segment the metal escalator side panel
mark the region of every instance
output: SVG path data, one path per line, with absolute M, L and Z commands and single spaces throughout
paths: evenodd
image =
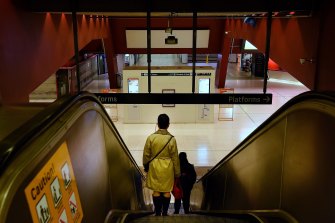
M 16 154 L 15 158 L 11 161 L 0 179 L 1 212 L 0 217 L 0 222 L 19 222 L 23 219 L 28 222 L 31 219 L 27 202 L 23 191 L 36 174 L 50 158 L 63 142 L 67 142 L 78 187 L 80 199 L 83 205 L 84 221 L 91 222 L 97 221 L 100 222 L 105 218 L 108 212 L 112 207 L 130 209 L 145 208 L 143 196 L 137 194 L 142 192 L 135 188 L 142 186 L 143 176 L 133 159 L 117 131 L 102 107 L 93 100 L 83 100 L 79 103 L 74 103 L 67 107 L 67 110 L 57 117 L 47 128 L 40 132 L 38 132 L 38 136 L 20 148 L 20 152 Z M 17 210 L 22 210 L 20 215 L 15 214 Z
M 194 207 L 206 210 L 245 211 L 254 211 L 267 210 L 271 212 L 278 210 L 283 211 L 293 216 L 291 222 L 325 222 L 332 221 L 332 212 L 329 208 L 332 204 L 331 197 L 335 197 L 335 190 L 329 189 L 335 187 L 335 180 L 332 176 L 335 162 L 335 152 L 332 148 L 334 141 L 335 111 L 335 99 L 329 95 L 323 96 L 314 93 L 301 96 L 289 103 L 273 115 L 249 136 L 195 185 L 195 190 L 202 190 L 203 199 L 192 193 L 191 204 L 196 203 Z M 203 203 L 199 203 L 201 199 Z

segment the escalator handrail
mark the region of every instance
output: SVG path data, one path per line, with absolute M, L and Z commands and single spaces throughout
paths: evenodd
M 263 223 L 263 221 L 257 216 L 251 213 L 249 213 L 245 211 L 216 211 L 210 210 L 212 211 L 204 210 L 198 210 L 196 211 L 192 211 L 192 214 L 204 215 L 211 216 L 223 217 L 228 218 L 228 217 L 241 220 L 246 220 L 259 223 Z
M 134 210 L 121 210 L 114 209 L 110 210 L 105 219 L 104 223 L 113 223 L 111 222 L 125 223 L 137 218 L 138 218 L 154 214 L 154 212 L 152 211 Z
M 261 131 L 266 126 L 278 117 L 286 110 L 292 106 L 306 100 L 325 100 L 330 102 L 335 103 L 335 92 L 322 92 L 308 91 L 296 96 L 290 100 L 281 107 L 275 112 L 266 120 L 260 125 L 249 135 L 240 143 L 229 153 L 206 173 L 199 179 L 196 181 L 199 182 L 211 175 L 218 169 L 236 155 L 243 147 L 250 140 Z
M 212 210 L 208 211 L 206 210 L 202 210 L 192 211 L 192 213 L 197 214 L 203 215 L 220 216 L 228 216 L 239 217 L 237 216 L 259 220 L 260 222 L 264 222 L 260 219 L 266 219 L 275 217 L 280 219 L 288 223 L 298 223 L 298 221 L 291 215 L 287 212 L 283 210 L 279 209 L 270 209 L 268 210 Z
M 20 127 L 16 129 L 9 135 L 3 139 L 0 143 L 0 175 L 2 174 L 15 157 L 20 151 L 20 148 L 30 142 L 39 137 L 39 135 L 43 132 L 64 114 L 74 105 L 79 102 L 87 100 L 92 101 L 99 105 L 101 109 L 104 113 L 107 118 L 109 123 L 114 129 L 116 134 L 122 145 L 122 147 L 126 152 L 129 158 L 135 165 L 138 170 L 144 179 L 144 176 L 119 133 L 113 123 L 110 117 L 107 113 L 99 99 L 93 94 L 88 92 L 80 92 L 79 94 L 72 96 L 66 96 L 57 100 L 44 109 L 39 113 Z

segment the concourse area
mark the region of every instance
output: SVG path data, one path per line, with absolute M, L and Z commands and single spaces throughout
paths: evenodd
M 0 223 L 135 223 L 148 222 L 185 223 L 189 222 L 258 223 L 300 223 L 333 222 L 334 217 L 335 179 L 334 175 L 335 77 L 333 70 L 335 45 L 334 16 L 335 3 L 328 1 L 304 0 L 258 1 L 252 2 L 244 0 L 219 2 L 215 0 L 200 1 L 130 0 L 116 1 L 104 0 L 56 1 L 34 0 L 1 0 L 0 15 L 0 155 Z M 175 194 L 172 185 L 180 183 L 187 173 L 179 174 L 179 169 L 187 165 L 192 171 L 192 188 Z M 184 197 L 180 211 L 178 207 L 182 192 Z M 163 147 L 157 154 L 152 147 Z M 143 169 L 150 162 L 149 173 Z M 174 136 L 164 142 L 169 134 Z
M 67 215 L 84 222 L 194 222 L 194 218 L 210 222 L 297 222 L 324 221 L 331 218 L 332 212 L 325 211 L 331 201 L 332 190 L 327 188 L 334 183 L 327 176 L 333 172 L 331 167 L 335 157 L 328 145 L 333 142 L 332 130 L 335 120 L 334 112 L 335 104 L 333 95 L 308 92 L 293 98 L 283 106 L 249 135 L 231 152 L 223 158 L 197 181 L 191 193 L 191 215 L 160 217 L 153 216 L 151 192 L 144 186 L 145 175 L 136 162 L 103 106 L 95 96 L 87 93 L 65 98 L 44 109 L 23 125 L 1 141 L 1 176 L 0 181 L 1 207 L 0 222 L 19 222 L 29 219 L 54 219 L 57 215 L 61 218 Z M 328 131 L 320 133 L 320 128 Z M 306 195 L 312 203 L 305 200 Z M 300 182 L 304 182 L 303 189 Z M 15 211 L 20 210 L 20 215 Z

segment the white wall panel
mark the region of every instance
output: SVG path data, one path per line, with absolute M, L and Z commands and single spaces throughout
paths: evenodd
M 178 44 L 165 44 L 165 40 L 171 33 L 165 33 L 165 30 L 151 30 L 151 48 L 192 48 L 193 32 L 192 30 L 173 30 L 172 35 L 178 39 Z M 126 30 L 126 34 L 127 48 L 147 48 L 147 30 Z M 208 48 L 210 30 L 197 30 L 197 48 Z
M 192 104 L 188 105 L 184 104 L 177 104 L 173 107 L 165 107 L 161 104 L 150 104 L 148 105 L 126 105 L 127 109 L 124 110 L 124 123 L 156 123 L 158 115 L 162 113 L 165 113 L 169 115 L 172 123 L 209 123 L 214 121 L 214 105 L 204 105 Z M 151 76 L 151 93 L 162 93 L 162 89 L 171 89 L 175 90 L 175 93 L 192 93 L 192 67 L 180 69 L 177 67 L 172 66 L 170 67 L 162 67 L 158 70 L 153 67 L 151 72 L 157 76 Z M 138 69 L 138 67 L 128 67 L 123 70 L 123 92 L 128 93 L 128 79 L 138 79 L 139 93 L 148 93 L 148 87 L 147 68 L 143 66 L 143 69 Z M 196 69 L 196 74 L 208 74 L 207 76 L 197 75 L 195 80 L 196 84 L 195 92 L 199 92 L 199 78 L 210 78 L 210 93 L 214 93 L 215 73 L 215 69 L 209 66 L 201 69 Z M 169 74 L 177 74 L 175 75 L 167 75 Z M 179 74 L 185 74 L 184 76 Z

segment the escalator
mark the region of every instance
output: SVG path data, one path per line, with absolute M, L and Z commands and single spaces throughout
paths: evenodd
M 334 222 L 334 210 L 333 201 L 335 197 L 335 178 L 333 172 L 335 168 L 335 152 L 334 148 L 335 140 L 335 101 L 333 92 L 322 93 L 308 92 L 297 96 L 288 102 L 263 123 L 205 175 L 201 178 L 192 191 L 191 201 L 193 209 L 219 213 L 224 212 L 234 212 L 254 214 L 266 222 L 302 222 L 306 223 L 319 222 Z
M 214 215 L 210 214 L 204 215 L 199 214 L 177 215 L 166 216 L 140 215 L 132 215 L 128 213 L 119 217 L 116 222 L 142 223 L 258 223 L 263 221 L 255 216 L 249 215 L 237 214 L 239 215 L 229 216 L 228 214 L 224 215 Z
M 287 103 L 258 128 L 212 169 L 197 182 L 192 192 L 191 198 L 192 214 L 188 215 L 161 217 L 152 216 L 152 203 L 150 191 L 144 187 L 144 176 L 134 160 L 111 120 L 96 97 L 87 93 L 61 99 L 44 109 L 37 115 L 0 140 L 0 223 L 11 222 L 168 222 L 227 222 L 231 223 L 258 222 L 332 222 L 333 202 L 335 195 L 335 178 L 332 173 L 335 161 L 335 150 L 331 147 L 334 143 L 335 109 L 335 101 L 332 95 L 309 92 L 298 96 Z

